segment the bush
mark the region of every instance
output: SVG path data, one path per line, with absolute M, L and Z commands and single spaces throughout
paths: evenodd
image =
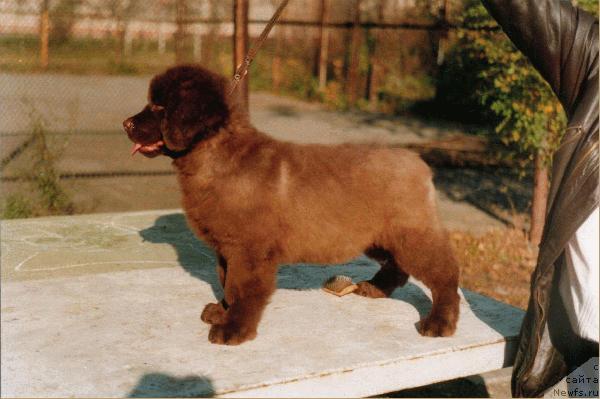
M 579 0 L 577 4 L 578 6 L 579 7 L 588 12 L 598 17 L 599 9 L 598 10 L 599 6 L 598 0 Z
M 481 29 L 497 26 L 492 18 L 478 0 L 467 0 L 461 22 L 467 27 L 472 28 L 459 31 L 457 43 L 449 53 L 438 82 L 438 101 L 447 106 L 450 114 L 459 115 L 466 115 L 470 122 L 477 122 L 493 125 L 494 129 L 490 138 L 505 145 L 504 156 L 531 161 L 538 153 L 545 161 L 557 147 L 566 123 L 564 111 L 549 86 L 521 52 L 517 50 L 503 32 Z
M 2 219 L 21 218 L 54 215 L 73 214 L 75 210 L 74 205 L 60 183 L 60 177 L 55 165 L 56 154 L 49 148 L 46 131 L 42 119 L 32 114 L 32 147 L 28 149 L 30 169 L 21 172 L 19 177 L 30 182 L 25 188 L 24 192 L 13 193 L 6 198 L 2 207 Z

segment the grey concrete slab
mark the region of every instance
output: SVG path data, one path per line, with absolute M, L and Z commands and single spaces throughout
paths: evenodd
M 429 338 L 419 336 L 414 323 L 430 309 L 429 291 L 413 280 L 388 299 L 368 299 L 352 295 L 338 299 L 318 289 L 327 276 L 344 273 L 356 280 L 369 278 L 378 268 L 364 257 L 342 265 L 327 267 L 300 265 L 281 267 L 278 279 L 278 289 L 264 315 L 257 339 L 237 347 L 212 345 L 207 341 L 208 327 L 198 319 L 203 306 L 221 295 L 217 282 L 212 251 L 193 237 L 178 210 L 3 221 L 1 225 L 1 305 L 1 387 L 3 396 L 30 397 L 216 396 L 339 397 L 373 395 L 506 367 L 512 363 L 522 311 L 468 291 L 462 290 L 461 317 L 455 337 Z

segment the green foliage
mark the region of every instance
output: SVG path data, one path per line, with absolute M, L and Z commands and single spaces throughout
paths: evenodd
M 32 181 L 33 188 L 37 194 L 40 210 L 46 214 L 72 214 L 74 209 L 72 203 L 62 188 L 59 181 L 59 175 L 54 166 L 55 160 L 55 154 L 50 150 L 47 142 L 46 131 L 42 123 L 39 120 L 34 122 L 33 127 L 34 145 L 32 159 L 32 168 L 29 177 Z
M 421 101 L 425 101 L 433 97 L 435 93 L 435 89 L 433 79 L 425 74 L 420 75 L 409 75 L 402 77 L 394 75 L 387 75 L 383 84 L 378 93 L 379 107 L 383 112 L 394 114 L 400 114 L 408 112 L 417 104 Z
M 2 214 L 2 219 L 6 219 L 27 218 L 33 216 L 33 212 L 32 207 L 29 200 L 22 194 L 16 193 L 8 196 L 5 201 Z
M 313 100 L 318 99 L 320 95 L 318 91 L 318 82 L 312 75 L 310 69 L 303 60 L 296 57 L 280 57 L 282 71 L 280 84 L 278 92 L 304 99 Z M 248 75 L 251 90 L 272 90 L 274 85 L 273 78 L 273 64 L 272 60 L 266 56 L 262 58 L 258 57 L 252 65 Z
M 108 69 L 112 74 L 123 75 L 134 75 L 138 73 L 136 66 L 125 62 L 118 63 L 111 59 L 108 62 Z
M 577 6 L 597 17 L 598 17 L 599 13 L 599 8 L 598 10 L 599 5 L 598 0 L 579 0 L 577 4 Z
M 343 84 L 336 80 L 332 80 L 327 83 L 324 91 L 321 95 L 322 101 L 329 107 L 333 109 L 344 111 L 348 110 L 350 108 L 347 96 L 345 92 L 345 88 Z
M 547 160 L 559 142 L 565 126 L 566 119 L 561 106 L 548 85 L 522 53 L 517 50 L 509 39 L 501 31 L 463 30 L 458 33 L 458 41 L 448 57 L 439 82 L 439 98 L 445 102 L 450 102 L 458 111 L 473 113 L 475 121 L 489 123 L 496 127 L 491 138 L 503 142 L 507 151 L 504 155 L 531 161 L 538 152 Z M 495 26 L 495 22 L 478 0 L 470 0 L 466 3 L 462 22 L 467 26 L 474 28 Z
M 13 193 L 7 197 L 3 205 L 2 217 L 6 219 L 53 215 L 70 214 L 74 213 L 74 204 L 65 192 L 60 184 L 59 175 L 55 167 L 56 153 L 49 148 L 46 131 L 43 122 L 32 114 L 32 131 L 33 143 L 31 151 L 26 152 L 30 155 L 29 164 L 31 165 L 29 169 L 20 173 L 21 178 L 30 182 L 25 192 Z

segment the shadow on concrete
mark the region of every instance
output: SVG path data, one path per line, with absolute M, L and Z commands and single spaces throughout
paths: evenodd
M 484 379 L 478 375 L 465 378 L 461 378 L 443 382 L 437 383 L 422 387 L 413 388 L 385 394 L 379 397 L 398 398 L 443 398 L 447 397 L 450 398 L 454 397 L 458 398 L 462 397 L 469 398 L 485 398 L 491 396 L 486 387 Z
M 491 216 L 505 223 L 515 225 L 520 222 L 514 220 L 515 215 L 525 214 L 529 211 L 531 203 L 532 183 L 532 178 L 529 174 L 521 178 L 512 170 L 497 167 L 491 168 L 443 168 L 437 167 L 434 174 L 434 182 L 437 189 L 445 193 L 451 200 L 467 202 Z
M 518 337 L 513 337 L 515 325 L 508 325 L 502 322 L 501 318 L 506 318 L 506 312 L 513 312 L 512 320 L 519 321 L 525 316 L 522 310 L 506 304 L 502 314 L 497 313 L 496 301 L 483 295 L 461 289 L 466 300 L 475 316 L 504 337 L 512 337 L 507 340 L 504 351 L 503 367 L 508 367 L 513 365 L 516 354 L 518 343 Z
M 422 289 L 422 288 L 410 282 L 408 282 L 404 287 L 396 289 L 393 293 L 391 297 L 411 304 L 418 312 L 421 319 L 425 317 L 430 311 L 432 307 L 432 301 Z M 418 320 L 415 324 L 415 329 L 417 328 Z
M 177 254 L 179 264 L 192 276 L 208 283 L 211 287 L 216 299 L 221 299 L 224 293 L 217 278 L 215 254 L 205 243 L 195 237 L 188 227 L 184 215 L 180 213 L 159 216 L 152 226 L 138 232 L 144 240 L 154 243 L 165 243 L 173 246 Z M 370 279 L 379 269 L 379 265 L 365 256 L 353 259 L 351 264 L 321 266 L 305 264 L 284 265 L 279 268 L 277 286 L 281 289 L 299 290 L 316 289 L 321 288 L 324 281 L 335 275 L 346 275 L 356 282 Z M 392 298 L 408 303 L 415 307 L 422 318 L 429 313 L 431 306 L 431 301 L 421 288 L 409 282 L 403 287 L 398 289 L 393 293 Z
M 205 243 L 195 237 L 188 227 L 184 215 L 180 213 L 162 215 L 156 219 L 154 225 L 139 232 L 144 240 L 155 243 L 165 243 L 171 245 L 176 251 L 179 264 L 192 276 L 210 284 L 215 298 L 219 299 L 223 297 L 223 291 L 217 278 L 215 254 Z M 335 275 L 346 275 L 356 282 L 370 279 L 379 270 L 379 265 L 365 256 L 354 259 L 350 264 L 321 266 L 305 264 L 284 265 L 279 268 L 277 284 L 278 288 L 295 290 L 319 289 L 328 278 Z M 511 326 L 505 326 L 498 320 L 498 316 L 493 310 L 495 301 L 489 298 L 472 292 L 464 291 L 464 295 L 475 316 L 503 336 L 508 336 L 511 332 Z M 421 318 L 425 317 L 430 311 L 432 304 L 430 299 L 420 287 L 409 282 L 405 286 L 394 291 L 392 298 L 405 302 L 411 305 L 418 311 Z M 507 345 L 507 352 L 505 356 L 505 362 L 508 366 L 512 361 L 514 355 L 512 345 Z M 522 312 L 514 307 L 515 317 L 522 317 Z
M 140 236 L 146 241 L 154 243 L 165 243 L 171 245 L 175 250 L 177 254 L 179 264 L 192 276 L 206 282 L 210 285 L 215 297 L 220 298 L 223 294 L 216 272 L 215 252 L 203 242 L 196 238 L 192 231 L 188 227 L 184 215 L 180 213 L 161 215 L 155 220 L 154 225 L 139 232 Z
M 514 330 L 512 326 L 502 323 L 501 319 L 505 318 L 506 314 L 500 315 L 497 312 L 497 301 L 484 295 L 462 289 L 461 290 L 470 308 L 477 318 L 481 320 L 497 332 L 503 336 L 509 336 Z M 512 312 L 515 319 L 522 319 L 524 315 L 524 311 L 505 303 L 505 312 Z
M 274 113 L 280 116 L 289 117 L 294 117 L 298 115 L 298 110 L 294 107 L 286 105 L 280 104 L 278 105 L 273 105 L 268 107 L 269 110 Z
M 171 245 L 176 251 L 179 264 L 192 276 L 210 284 L 215 298 L 219 299 L 223 297 L 223 291 L 217 278 L 215 254 L 205 243 L 195 237 L 188 227 L 184 215 L 180 213 L 162 215 L 156 219 L 153 226 L 139 232 L 144 240 L 156 243 L 165 243 Z M 379 265 L 365 256 L 361 256 L 348 264 L 321 266 L 305 264 L 284 265 L 279 268 L 277 284 L 278 288 L 296 290 L 319 289 L 328 278 L 335 275 L 346 275 L 356 282 L 370 279 L 379 269 Z M 493 299 L 468 291 L 463 291 L 464 296 L 475 316 L 504 337 L 509 336 L 513 333 L 514 326 L 505 325 L 500 319 Z M 419 286 L 408 282 L 405 286 L 394 291 L 392 298 L 411 304 L 419 313 L 421 319 L 430 312 L 432 304 L 431 300 Z M 505 361 L 506 366 L 512 364 L 516 347 L 516 342 L 506 346 Z M 517 308 L 509 307 L 514 313 L 515 320 L 523 317 L 523 312 Z
M 150 398 L 173 397 L 213 397 L 215 393 L 211 380 L 207 377 L 195 376 L 188 376 L 181 378 L 174 377 L 160 373 L 151 373 L 143 376 L 138 383 L 127 396 L 133 398 Z

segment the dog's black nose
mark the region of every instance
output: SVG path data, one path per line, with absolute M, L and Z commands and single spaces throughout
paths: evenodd
M 134 127 L 134 125 L 133 118 L 129 118 L 125 120 L 124 119 L 123 124 L 124 128 L 128 133 L 132 131 Z

